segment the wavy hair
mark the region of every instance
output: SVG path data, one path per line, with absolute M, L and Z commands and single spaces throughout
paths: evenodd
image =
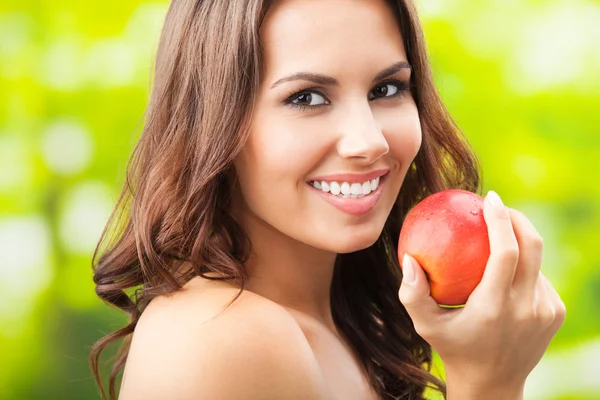
M 173 0 L 168 9 L 157 52 L 152 90 L 144 118 L 144 127 L 127 165 L 126 182 L 94 252 L 92 263 L 97 296 L 128 314 L 129 323 L 99 340 L 91 348 L 90 364 L 103 399 L 116 399 L 116 380 L 126 361 L 132 334 L 143 311 L 153 298 L 177 291 L 194 276 L 232 281 L 241 289 L 227 306 L 240 297 L 248 278 L 244 266 L 250 251 L 250 241 L 244 230 L 227 211 L 232 187 L 227 177 L 233 167 L 233 160 L 244 146 L 263 70 L 259 28 L 271 4 L 271 0 Z M 351 342 L 373 387 L 382 399 L 422 399 L 425 388 L 431 387 L 445 394 L 445 383 L 431 374 L 432 348 L 416 332 L 409 316 L 397 296 L 402 277 L 396 247 L 404 217 L 411 207 L 426 196 L 445 189 L 456 188 L 480 192 L 480 180 L 478 162 L 466 139 L 449 114 L 434 85 L 422 29 L 414 6 L 410 0 L 388 0 L 399 24 L 408 61 L 413 67 L 411 90 L 418 109 L 423 136 L 421 147 L 406 175 L 402 189 L 377 241 L 366 249 L 337 256 L 331 290 L 331 306 L 335 323 Z M 107 395 L 100 374 L 100 357 L 106 346 L 120 339 L 124 339 L 110 370 Z M 194 269 L 184 271 L 181 267 L 188 261 Z M 206 273 L 217 273 L 218 279 Z

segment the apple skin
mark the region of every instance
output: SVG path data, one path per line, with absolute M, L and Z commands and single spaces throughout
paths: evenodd
M 451 189 L 435 193 L 422 200 L 407 214 L 401 230 L 398 245 L 398 257 L 402 269 L 402 261 L 405 253 L 413 257 L 421 266 L 428 276 L 432 296 L 441 306 L 463 306 L 472 292 L 481 280 L 490 254 L 488 231 L 483 215 L 483 198 L 477 194 L 462 190 Z

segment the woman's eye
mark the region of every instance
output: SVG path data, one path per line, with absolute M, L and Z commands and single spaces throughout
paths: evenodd
M 376 94 L 376 96 L 369 98 L 371 99 L 375 97 L 389 97 L 393 96 L 397 93 L 399 89 L 397 85 L 392 83 L 386 83 L 388 84 L 381 85 L 375 88 L 372 92 Z
M 304 92 L 306 93 L 301 93 L 296 96 L 290 100 L 292 104 L 300 106 L 308 106 L 308 107 L 321 105 L 326 103 L 324 97 L 317 93 L 313 92 Z

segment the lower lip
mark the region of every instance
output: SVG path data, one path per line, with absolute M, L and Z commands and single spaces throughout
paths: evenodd
M 369 213 L 374 207 L 382 194 L 386 175 L 379 177 L 380 181 L 376 190 L 360 198 L 342 198 L 327 192 L 323 192 L 322 190 L 315 188 L 312 184 L 308 184 L 314 191 L 326 201 L 341 211 L 353 215 L 363 215 Z

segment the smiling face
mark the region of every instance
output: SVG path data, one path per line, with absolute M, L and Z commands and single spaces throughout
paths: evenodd
M 234 199 L 234 214 L 246 229 L 252 223 L 313 247 L 337 253 L 347 253 L 368 247 L 377 240 L 399 192 L 405 175 L 421 144 L 421 130 L 417 108 L 408 87 L 411 73 L 398 24 L 390 7 L 382 0 L 287 0 L 276 2 L 269 11 L 260 30 L 265 52 L 265 69 L 248 140 L 234 162 L 238 177 Z M 337 192 L 335 181 L 343 192 L 348 188 L 367 193 L 373 188 L 371 179 L 385 173 L 377 189 L 362 198 L 346 198 L 323 192 L 322 180 L 326 180 L 325 188 Z M 303 79 L 288 78 L 300 72 L 305 74 Z M 305 73 L 322 75 L 309 77 Z

